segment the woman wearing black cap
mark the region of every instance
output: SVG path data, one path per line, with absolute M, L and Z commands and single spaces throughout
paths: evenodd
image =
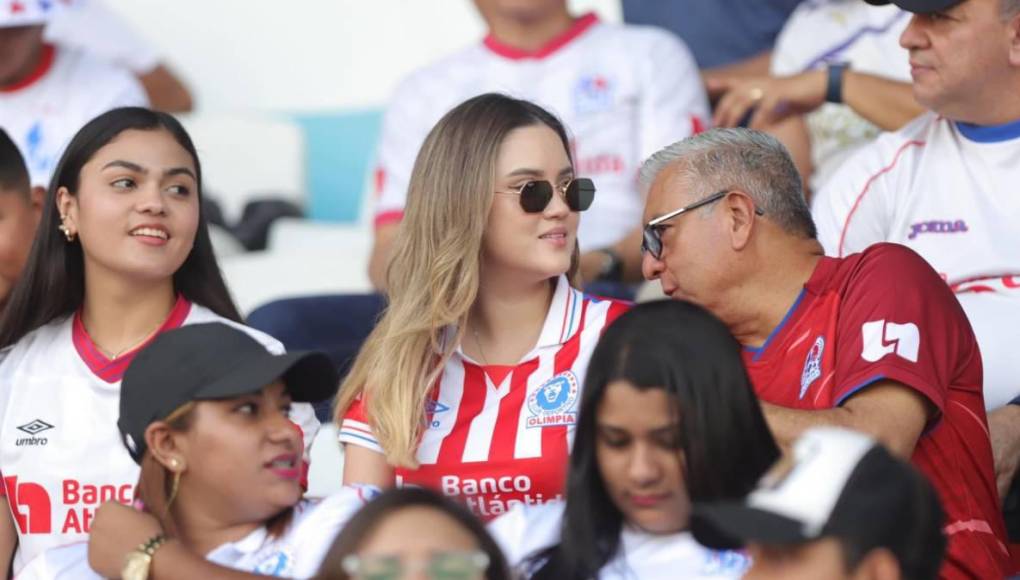
M 592 356 L 581 400 L 575 440 L 568 471 L 565 502 L 519 506 L 491 524 L 490 530 L 523 577 L 546 580 L 575 580 L 627 578 L 721 580 L 741 577 L 749 562 L 746 556 L 736 552 L 713 552 L 697 544 L 688 530 L 692 501 L 743 497 L 779 454 L 740 360 L 740 348 L 723 324 L 698 306 L 674 300 L 640 304 L 620 317 L 604 334 Z
M 192 141 L 180 123 L 171 116 L 141 108 L 120 108 L 104 113 L 81 128 L 68 145 L 56 169 L 46 197 L 30 256 L 0 318 L 0 467 L 0 575 L 12 566 L 15 574 L 43 550 L 86 539 L 95 510 L 107 499 L 131 500 L 139 468 L 121 449 L 115 423 L 121 379 L 131 359 L 159 333 L 185 325 L 215 321 L 239 325 L 240 318 L 219 272 L 202 209 L 201 165 Z M 319 426 L 309 405 L 299 404 L 292 413 L 310 443 Z M 266 347 L 280 352 L 283 346 L 267 335 L 248 329 Z
M 131 580 L 156 578 L 204 578 L 241 571 L 279 577 L 302 578 L 314 575 L 338 530 L 375 489 L 348 487 L 319 502 L 302 500 L 300 434 L 287 417 L 292 403 L 318 401 L 331 395 L 339 378 L 327 356 L 319 353 L 272 354 L 244 332 L 221 323 L 191 325 L 161 335 L 133 361 L 125 375 L 121 392 L 118 426 L 129 454 L 141 467 L 136 510 L 115 502 L 104 505 L 95 519 L 90 540 L 93 565 L 105 575 Z M 95 578 L 86 560 L 86 545 L 79 544 L 48 551 L 28 565 L 19 578 Z M 116 569 L 104 570 L 102 553 L 109 554 L 112 545 L 129 546 L 128 551 L 112 557 Z

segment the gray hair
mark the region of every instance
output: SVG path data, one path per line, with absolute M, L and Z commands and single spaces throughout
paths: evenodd
M 775 138 L 763 132 L 740 128 L 730 129 L 713 129 L 668 146 L 653 154 L 643 165 L 640 171 L 641 186 L 646 192 L 665 168 L 676 165 L 687 181 L 703 191 L 695 192 L 698 198 L 703 198 L 716 192 L 729 189 L 738 189 L 748 194 L 769 219 L 791 234 L 813 238 L 818 235 L 803 191 L 802 180 L 785 147 Z

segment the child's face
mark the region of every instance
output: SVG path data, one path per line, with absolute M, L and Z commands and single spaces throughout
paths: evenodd
M 5 303 L 13 286 L 19 278 L 26 261 L 41 214 L 41 192 L 36 190 L 31 198 L 20 192 L 0 188 L 0 310 Z

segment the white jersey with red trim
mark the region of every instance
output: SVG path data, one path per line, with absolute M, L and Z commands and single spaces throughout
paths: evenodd
M 813 200 L 813 214 L 821 241 L 828 255 L 845 256 L 862 250 L 875 242 L 890 241 L 911 247 L 935 268 L 956 293 L 977 335 L 984 365 L 986 408 L 995 409 L 1020 394 L 1020 361 L 1012 350 L 1020 334 L 1020 197 L 1015 194 L 1020 165 L 1020 120 L 1003 126 L 981 127 L 952 121 L 929 112 L 897 132 L 884 134 L 870 147 L 853 158 Z
M 777 40 L 772 56 L 771 73 L 778 76 L 793 75 L 826 67 L 832 63 L 846 63 L 854 71 L 906 82 L 911 82 L 908 54 L 899 44 L 899 36 L 909 22 L 910 14 L 893 5 L 873 6 L 859 0 L 822 0 L 801 3 L 790 16 Z M 811 180 L 812 189 L 817 191 L 855 151 L 871 142 L 881 133 L 881 129 L 854 112 L 848 105 L 827 103 L 804 117 L 810 136 L 811 153 L 814 170 Z
M 750 558 L 742 551 L 721 551 L 708 549 L 698 544 L 689 531 L 672 534 L 650 534 L 628 526 L 623 526 L 618 552 L 598 573 L 598 580 L 669 580 L 681 578 L 691 580 L 724 580 L 741 578 L 750 566 Z M 491 522 L 487 528 L 503 551 L 511 567 L 524 578 L 530 577 L 541 567 L 541 562 L 533 562 L 531 558 L 559 543 L 565 509 L 565 502 L 552 502 L 541 505 L 521 505 Z
M 94 56 L 116 65 L 124 67 L 139 75 L 150 73 L 159 65 L 159 56 L 151 44 L 141 37 L 125 19 L 105 5 L 102 0 L 76 0 L 73 4 L 54 14 L 47 23 L 44 34 L 46 41 L 59 46 L 83 50 Z
M 22 153 L 29 171 L 32 185 L 46 187 L 65 146 L 83 125 L 103 112 L 122 106 L 148 106 L 148 100 L 140 83 L 126 70 L 115 67 L 80 51 L 53 47 L 48 45 L 45 49 L 40 66 L 28 78 L 14 86 L 0 87 L 0 125 L 10 136 Z
M 525 53 L 501 44 L 491 37 L 410 75 L 398 88 L 385 115 L 377 157 L 376 186 L 378 198 L 375 209 L 376 226 L 398 221 L 402 216 L 411 171 L 419 149 L 430 130 L 445 113 L 468 98 L 487 92 L 499 92 L 532 101 L 556 114 L 566 126 L 572 141 L 577 175 L 593 178 L 598 190 L 593 207 L 582 215 L 578 237 L 583 250 L 610 246 L 639 225 L 643 203 L 637 187 L 637 173 L 642 161 L 660 148 L 700 130 L 710 115 L 698 68 L 686 47 L 670 33 L 649 27 L 600 23 L 592 13 L 579 19 L 571 30 L 535 53 Z
M 139 349 L 113 360 L 106 359 L 91 342 L 80 323 L 80 316 L 73 315 L 46 325 L 28 334 L 7 352 L 0 365 L 0 495 L 5 495 L 10 512 L 0 517 L 12 517 L 19 536 L 13 564 L 15 574 L 41 551 L 86 539 L 95 511 L 103 501 L 132 502 L 140 470 L 125 449 L 118 428 L 120 381 L 130 361 Z M 282 344 L 265 334 L 227 320 L 205 308 L 180 299 L 158 333 L 187 324 L 221 322 L 242 329 L 274 353 L 284 352 Z M 319 427 L 310 404 L 294 404 L 293 420 L 301 427 L 307 448 Z
M 428 409 L 428 425 L 417 451 L 418 469 L 396 468 L 397 485 L 415 485 L 435 489 L 466 502 L 476 514 L 486 519 L 506 512 L 512 505 L 541 503 L 562 498 L 566 466 L 577 417 L 579 396 L 591 354 L 605 327 L 629 307 L 623 303 L 592 298 L 569 286 L 565 277 L 560 277 L 537 345 L 514 367 L 485 366 L 468 358 L 459 347 L 447 362 Z M 339 441 L 383 452 L 375 436 L 361 400 L 350 409 L 341 424 Z
M 280 577 L 300 579 L 313 577 L 319 569 L 335 538 L 352 515 L 379 493 L 379 489 L 368 486 L 348 486 L 321 500 L 303 500 L 296 506 L 291 522 L 280 536 L 270 537 L 265 527 L 258 528 L 242 539 L 219 546 L 204 556 L 206 560 L 228 568 L 270 577 Z M 48 550 L 36 557 L 16 576 L 15 580 L 98 580 L 102 578 L 88 566 L 88 543 L 80 542 Z

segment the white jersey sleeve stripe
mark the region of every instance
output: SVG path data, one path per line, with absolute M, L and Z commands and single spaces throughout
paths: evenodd
M 905 151 L 914 146 L 923 147 L 926 142 L 918 140 L 909 140 L 902 145 L 897 151 L 889 165 L 872 175 L 865 183 L 848 214 L 841 230 L 840 235 L 837 252 L 837 257 L 843 257 L 844 253 L 846 238 L 851 223 L 865 196 L 869 191 L 873 183 L 883 175 L 893 170 L 899 161 Z

